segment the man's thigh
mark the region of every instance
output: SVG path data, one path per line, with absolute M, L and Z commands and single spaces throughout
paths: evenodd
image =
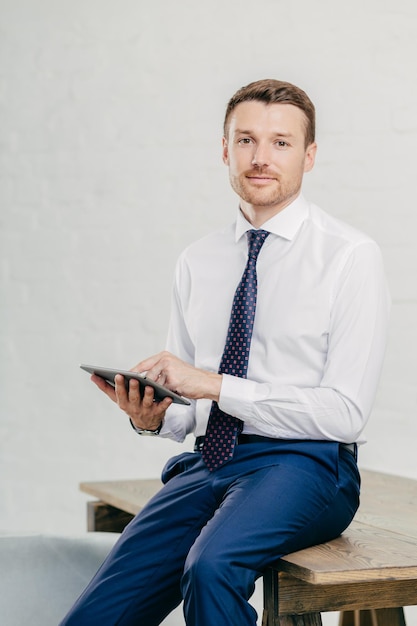
M 289 464 L 282 463 L 262 468 L 237 478 L 230 485 L 218 509 L 202 530 L 190 551 L 187 563 L 203 558 L 224 563 L 235 563 L 261 573 L 270 564 L 285 554 L 332 539 L 340 534 L 350 522 L 358 505 L 357 473 L 353 459 L 340 460 L 338 474 L 311 471 L 311 466 L 307 469 Z

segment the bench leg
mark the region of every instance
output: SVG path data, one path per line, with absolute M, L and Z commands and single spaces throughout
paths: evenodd
M 278 622 L 279 626 L 322 626 L 322 622 L 320 613 L 309 613 L 311 614 L 299 615 L 290 615 L 280 616 Z
M 278 598 L 279 578 L 276 573 L 272 569 L 268 569 L 264 574 L 263 578 L 264 600 L 264 608 L 262 622 L 262 626 L 322 626 L 321 613 L 308 613 L 299 615 L 293 614 L 279 615 Z
M 134 516 L 126 512 L 116 508 L 101 501 L 89 501 L 87 504 L 87 531 L 112 532 L 121 533 L 126 525 L 132 520 Z
M 389 608 L 387 609 L 376 609 L 364 610 L 346 611 L 341 614 L 339 620 L 339 626 L 406 626 L 403 608 Z

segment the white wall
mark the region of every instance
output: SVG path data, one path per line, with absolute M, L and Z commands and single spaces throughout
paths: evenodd
M 416 39 L 417 5 L 413 0 L 351 0 L 343 3 L 332 0 L 257 0 L 211 0 L 205 4 L 189 0 L 63 0 L 0 0 L 0 182 L 1 266 L 0 529 L 76 532 L 85 529 L 85 497 L 77 491 L 80 480 L 157 476 L 166 458 L 180 449 L 176 443 L 137 438 L 121 413 L 95 390 L 77 364 L 87 362 L 128 368 L 164 346 L 173 266 L 178 253 L 187 243 L 233 219 L 236 205 L 220 155 L 221 128 L 226 100 L 242 85 L 259 78 L 274 77 L 297 83 L 308 92 L 318 107 L 318 160 L 304 187 L 308 196 L 327 210 L 371 234 L 382 247 L 393 298 L 391 333 L 381 386 L 368 431 L 369 444 L 361 451 L 361 465 L 417 478 L 416 441 L 417 270 L 415 186 L 417 127 Z

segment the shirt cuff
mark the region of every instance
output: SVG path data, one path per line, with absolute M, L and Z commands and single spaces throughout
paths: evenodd
M 223 374 L 220 395 L 218 404 L 221 410 L 228 414 L 238 418 L 244 421 L 253 421 L 254 417 L 254 410 L 253 412 L 257 382 L 226 374 Z
M 179 443 L 183 442 L 188 434 L 192 432 L 195 426 L 195 400 L 191 401 L 191 406 L 181 406 L 177 404 L 173 404 L 167 409 L 161 430 L 159 434 L 159 438 L 165 438 L 173 440 Z

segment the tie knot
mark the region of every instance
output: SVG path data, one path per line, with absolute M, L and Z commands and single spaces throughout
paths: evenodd
M 261 229 L 257 230 L 254 229 L 247 232 L 248 242 L 248 253 L 250 257 L 256 260 L 260 251 L 265 240 L 269 234 L 269 232 Z

